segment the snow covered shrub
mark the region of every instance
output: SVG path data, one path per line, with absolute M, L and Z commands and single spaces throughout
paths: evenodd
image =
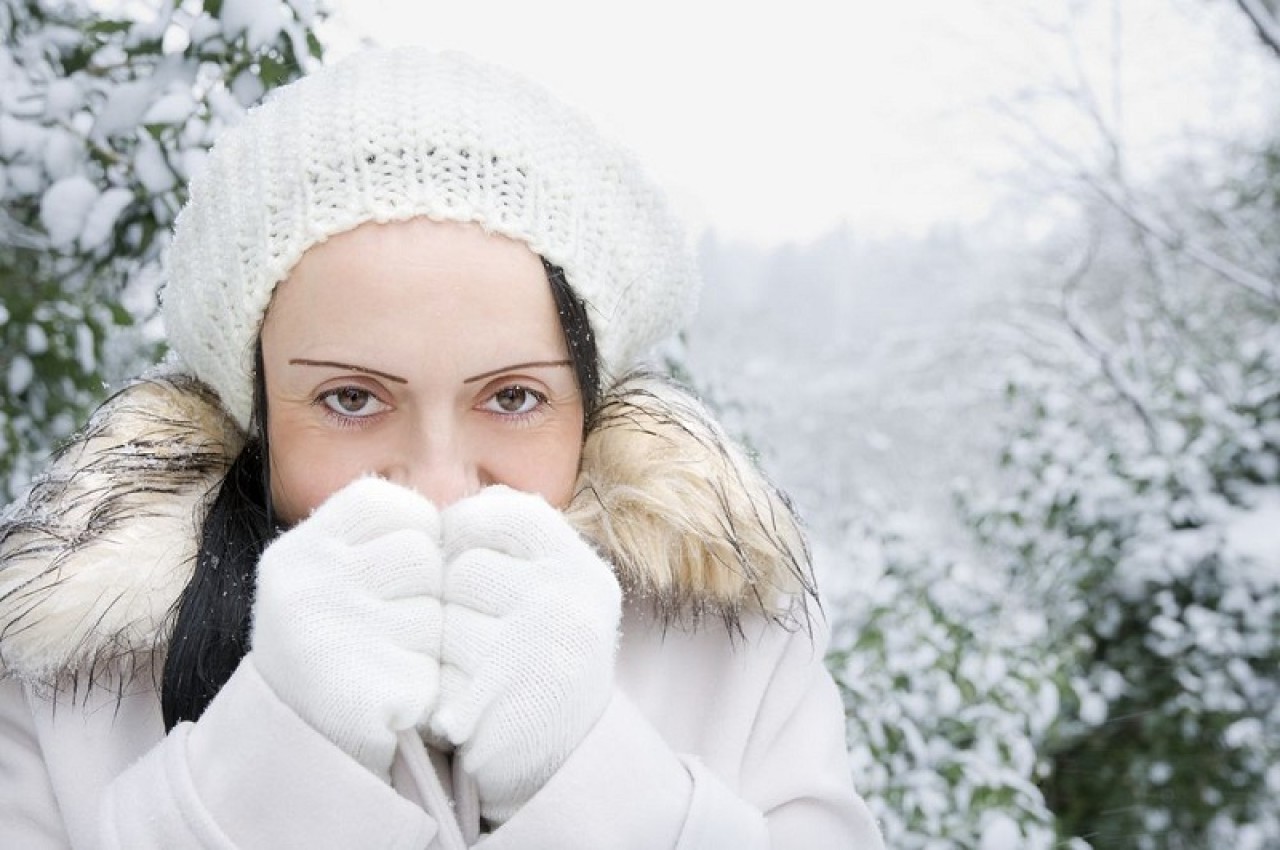
M 1042 784 L 1064 836 L 1082 836 L 1096 848 L 1274 847 L 1279 840 L 1274 801 L 1280 745 L 1280 675 L 1280 598 L 1275 553 L 1260 552 L 1249 526 L 1280 527 L 1280 489 L 1253 488 L 1236 503 L 1226 497 L 1207 460 L 1224 446 L 1197 445 L 1190 439 L 1168 454 L 1152 452 L 1115 411 L 1089 408 L 1042 385 L 1020 383 L 1013 390 L 1014 402 L 1026 418 L 1007 455 L 1011 491 L 977 509 L 977 527 L 1027 590 L 1041 595 L 1064 671 L 1075 671 L 1066 682 L 1062 720 L 1054 727 L 1044 753 L 1052 768 Z
M 850 526 L 840 557 L 878 575 L 861 591 L 833 601 L 841 616 L 835 621 L 829 663 L 846 703 L 848 731 L 855 777 L 884 831 L 887 846 L 902 850 L 1034 850 L 1055 847 L 1052 817 L 1037 786 L 1039 742 L 1057 714 L 1057 688 L 1043 659 L 1043 623 L 1036 614 L 1024 615 L 1004 594 L 959 560 L 927 552 L 907 534 L 883 529 L 883 523 L 867 520 Z
M 0 464 L 0 499 L 14 494 L 42 453 L 67 433 L 104 391 L 104 382 L 124 376 L 155 356 L 155 336 L 142 328 L 155 312 L 156 263 L 188 181 L 217 133 L 267 90 L 297 76 L 321 56 L 312 28 L 318 20 L 313 0 L 151 0 L 118 5 L 115 13 L 102 11 L 111 4 L 86 0 L 0 0 L 0 298 Z
M 1066 287 L 1058 345 L 1045 324 L 1010 377 L 1003 489 L 966 497 L 967 514 L 980 539 L 1020 592 L 1043 601 L 1050 638 L 1064 673 L 1062 713 L 1042 750 L 1050 769 L 1041 783 L 1062 837 L 1081 837 L 1098 849 L 1280 848 L 1280 570 L 1280 293 L 1273 249 L 1251 254 L 1242 247 L 1272 244 L 1277 220 L 1237 206 L 1243 195 L 1169 178 L 1159 188 L 1166 196 L 1159 213 L 1135 191 L 1124 193 L 1129 209 L 1092 209 L 1093 258 Z M 1261 173 L 1274 186 L 1280 175 Z

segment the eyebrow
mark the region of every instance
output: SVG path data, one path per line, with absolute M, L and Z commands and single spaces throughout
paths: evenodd
M 374 369 L 357 365 L 330 361 L 322 361 L 297 358 L 289 360 L 291 365 L 295 365 L 334 368 L 374 375 L 401 384 L 408 384 L 407 379 Z
M 553 361 L 534 361 L 509 365 L 473 376 L 464 379 L 463 384 L 472 383 L 510 371 L 527 368 L 552 367 L 564 367 L 573 365 L 569 359 Z

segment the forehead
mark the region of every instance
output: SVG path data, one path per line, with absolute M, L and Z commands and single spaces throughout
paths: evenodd
M 477 225 L 419 219 L 402 222 L 365 224 L 312 247 L 277 289 L 262 328 L 262 343 L 269 373 L 280 363 L 294 358 L 351 363 L 405 377 L 418 385 L 445 385 L 465 375 L 480 374 L 515 363 L 564 360 L 568 355 L 564 332 L 542 261 L 524 243 L 488 233 Z
M 375 285 L 383 281 L 394 282 L 407 277 L 431 284 L 436 278 L 463 286 L 493 289 L 495 295 L 517 296 L 521 284 L 533 280 L 545 283 L 542 261 L 522 242 L 486 231 L 476 223 L 443 222 L 421 217 L 404 221 L 384 223 L 370 222 L 311 246 L 278 289 L 287 289 L 292 281 L 341 277 L 349 282 L 352 294 L 366 289 L 370 296 L 379 293 Z M 429 289 L 422 285 L 420 294 L 430 297 Z
M 418 218 L 403 222 L 366 224 L 312 247 L 275 291 L 263 331 L 296 335 L 381 334 L 401 328 L 418 329 L 420 336 L 457 340 L 445 331 L 461 328 L 480 338 L 474 342 L 511 340 L 555 340 L 563 334 L 542 261 L 524 243 L 484 231 L 479 225 Z M 383 340 L 365 339 L 372 344 Z

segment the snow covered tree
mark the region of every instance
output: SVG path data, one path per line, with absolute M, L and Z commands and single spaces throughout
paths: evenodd
M 1280 692 L 1280 611 L 1275 548 L 1264 541 L 1280 520 L 1280 494 L 1274 474 L 1258 473 L 1275 464 L 1277 395 L 1275 346 L 1258 357 L 1261 375 L 1244 376 L 1225 364 L 1212 371 L 1254 402 L 1234 403 L 1196 387 L 1189 372 L 1172 373 L 1184 390 L 1168 388 L 1168 407 L 1153 403 L 1147 410 L 1167 443 L 1152 448 L 1146 431 L 1101 373 L 1064 358 L 1050 368 L 1044 360 L 1010 383 L 1017 423 L 1005 455 L 1010 489 L 975 508 L 976 525 L 1027 593 L 1043 599 L 1064 680 L 1063 712 L 1042 750 L 1051 767 L 1043 785 L 1065 836 L 1083 836 L 1097 848 L 1275 847 L 1280 839 L 1274 806 L 1280 754 L 1280 720 L 1275 709 Z M 1059 377 L 1065 372 L 1081 382 L 1073 387 Z
M 1029 343 L 1010 371 L 1002 488 L 966 496 L 966 510 L 986 550 L 1026 598 L 1041 599 L 1062 687 L 1062 715 L 1050 728 L 1040 752 L 1049 768 L 1041 783 L 1063 839 L 1083 839 L 1099 850 L 1225 847 L 1274 850 L 1280 842 L 1280 546 L 1280 311 L 1280 176 L 1274 140 L 1203 146 L 1141 181 L 1125 166 L 1123 145 L 1095 110 L 1110 156 L 1100 165 L 1065 156 L 1080 205 L 1079 228 L 1060 230 L 1044 309 L 1026 318 Z
M 152 0 L 114 5 L 88 0 L 0 0 L 0 264 L 0 446 L 0 502 L 21 487 L 53 444 L 68 435 L 110 384 L 155 358 L 159 344 L 154 328 L 158 259 L 190 178 L 216 134 L 271 88 L 295 78 L 320 59 L 321 48 L 313 30 L 320 17 L 312 0 Z

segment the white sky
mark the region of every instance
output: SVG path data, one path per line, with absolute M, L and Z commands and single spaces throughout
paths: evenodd
M 1067 41 L 1044 32 L 1044 20 L 1088 6 L 1091 18 L 1078 22 L 1086 62 L 1106 76 L 1116 32 L 1126 59 L 1121 79 L 1130 90 L 1154 93 L 1152 111 L 1125 107 L 1126 128 L 1184 128 L 1183 110 L 1202 117 L 1223 103 L 1194 97 L 1173 81 L 1175 63 L 1189 75 L 1214 68 L 1215 29 L 1179 14 L 1190 0 L 1110 0 L 1046 3 L 1029 0 L 920 0 L 898 3 L 863 0 L 653 0 L 627 4 L 585 0 L 497 0 L 429 4 L 422 0 L 339 0 L 335 28 L 386 44 L 421 43 L 468 52 L 524 72 L 591 115 L 606 132 L 633 148 L 694 228 L 765 243 L 812 239 L 844 222 L 863 234 L 919 233 L 938 223 L 982 217 L 996 205 L 1014 159 L 989 103 L 1066 72 Z M 339 56 L 348 49 L 339 42 L 330 55 Z

